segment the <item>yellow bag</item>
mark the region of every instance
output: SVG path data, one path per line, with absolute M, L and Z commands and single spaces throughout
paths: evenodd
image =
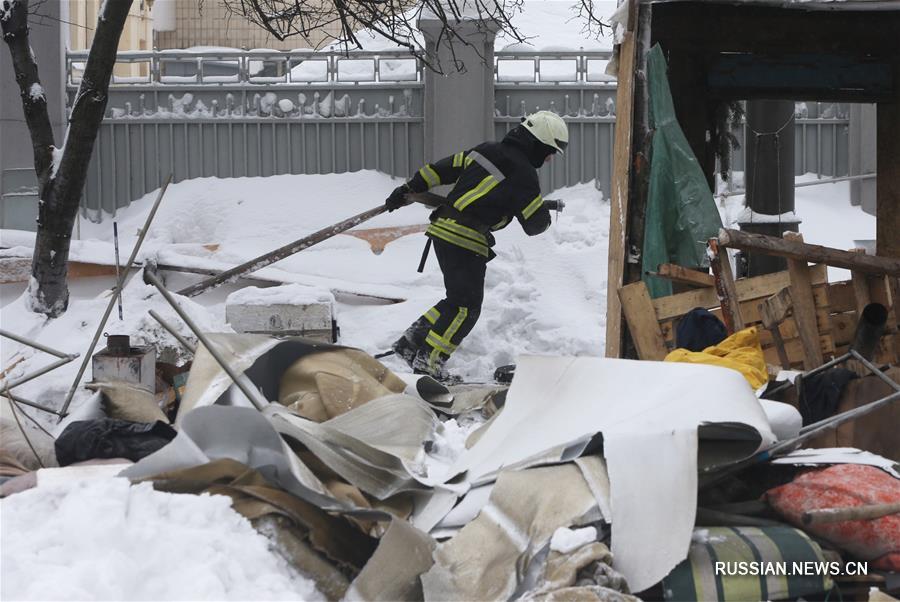
M 756 327 L 749 327 L 733 334 L 717 345 L 708 347 L 701 352 L 693 352 L 683 348 L 675 349 L 666 356 L 665 361 L 715 365 L 734 369 L 742 373 L 754 390 L 768 383 L 768 374 L 765 359 Z

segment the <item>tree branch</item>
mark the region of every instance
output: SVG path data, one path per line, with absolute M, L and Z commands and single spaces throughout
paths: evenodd
M 37 65 L 29 44 L 28 33 L 28 0 L 0 0 L 0 28 L 2 28 L 3 38 L 10 50 L 16 81 L 19 86 L 26 123 L 30 133 L 34 156 L 34 161 L 37 177 L 42 182 L 49 178 L 52 164 L 52 153 L 54 146 L 54 137 L 47 107 L 46 96 L 40 83 Z

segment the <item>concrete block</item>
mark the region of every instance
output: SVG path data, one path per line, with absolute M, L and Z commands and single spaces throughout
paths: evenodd
M 328 291 L 320 291 L 299 285 L 286 285 L 266 288 L 247 287 L 230 295 L 226 301 L 226 321 L 237 332 L 301 336 L 325 342 L 335 342 L 333 330 L 333 296 Z

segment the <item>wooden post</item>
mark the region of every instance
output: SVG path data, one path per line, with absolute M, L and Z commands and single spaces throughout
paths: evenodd
M 816 311 L 811 282 L 809 266 L 805 259 L 788 258 L 788 269 L 791 281 L 791 297 L 793 301 L 794 309 L 793 314 L 799 333 L 804 352 L 804 369 L 810 370 L 824 363 L 816 320 Z M 802 235 L 791 232 L 784 232 L 785 241 L 802 243 Z
M 861 317 L 863 309 L 871 302 L 871 297 L 868 278 L 866 274 L 856 271 L 852 271 L 851 274 L 857 313 Z M 852 249 L 851 252 L 865 254 L 865 249 Z
M 630 191 L 632 143 L 633 85 L 634 80 L 636 4 L 635 0 L 630 0 L 629 21 L 619 51 L 619 64 L 617 86 L 616 117 L 611 195 L 608 267 L 607 311 L 605 355 L 609 357 L 622 357 L 623 315 L 618 293 L 623 284 L 625 262 L 628 255 L 626 247 L 626 224 Z
M 783 289 L 758 305 L 762 325 L 771 333 L 783 369 L 790 369 L 790 361 L 780 331 L 779 326 L 786 318 L 793 305 L 789 287 Z
M 668 353 L 663 336 L 658 323 L 655 310 L 646 285 L 642 280 L 619 289 L 618 294 L 629 329 L 640 359 L 645 360 L 663 360 Z
M 876 136 L 877 168 L 876 200 L 877 204 L 877 222 L 876 226 L 877 256 L 900 258 L 900 133 L 900 80 L 900 70 L 895 69 L 895 89 L 893 102 L 879 102 L 877 106 L 877 132 Z
M 779 238 L 729 229 L 722 229 L 719 233 L 718 240 L 720 246 L 745 250 L 754 250 L 773 255 L 814 263 L 823 263 L 830 266 L 859 271 L 867 274 L 900 276 L 900 258 L 865 255 L 818 245 L 807 244 L 791 238 Z
M 726 251 L 720 249 L 716 239 L 709 239 L 710 263 L 715 279 L 715 285 L 720 303 L 724 324 L 729 335 L 744 328 L 745 324 L 741 310 L 730 261 Z

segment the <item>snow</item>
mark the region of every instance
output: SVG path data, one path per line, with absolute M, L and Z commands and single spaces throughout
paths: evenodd
M 64 144 L 63 147 L 58 148 L 54 146 L 51 147 L 52 161 L 50 175 L 50 179 L 54 179 L 57 173 L 63 157 L 64 149 Z
M 39 83 L 34 82 L 29 89 L 29 96 L 32 101 L 36 102 L 46 97 L 45 96 L 44 89 Z
M 311 581 L 301 576 L 271 548 L 267 538 L 255 531 L 248 521 L 231 508 L 231 499 L 225 496 L 173 494 L 154 491 L 150 482 L 133 486 L 124 478 L 94 478 L 40 486 L 2 500 L 2 599 L 9 600 L 77 599 L 82 600 L 324 600 Z
M 855 240 L 874 239 L 876 218 L 849 204 L 850 192 L 850 182 L 844 181 L 795 188 L 795 214 L 802 222 L 800 229 L 806 243 L 821 245 L 846 250 L 856 247 Z M 728 227 L 735 227 L 744 209 L 745 195 L 734 195 L 724 199 L 720 205 L 723 223 Z M 850 274 L 848 270 L 828 267 L 829 281 L 850 280 Z M 796 183 L 817 181 L 817 175 L 809 173 L 795 179 Z M 743 183 L 743 172 L 735 173 L 734 185 L 740 187 Z
M 558 528 L 553 534 L 550 541 L 550 550 L 564 554 L 568 554 L 583 546 L 591 543 L 597 540 L 597 531 L 595 527 L 591 526 L 579 529 L 573 529 L 562 527 Z
M 137 489 L 126 494 L 114 480 L 19 494 L 3 502 L 3 598 L 102 597 L 191 598 L 260 597 L 249 593 L 256 572 L 233 573 L 227 592 L 223 591 L 224 554 L 177 554 L 194 571 L 207 576 L 191 581 L 177 578 L 170 584 L 144 584 L 135 578 L 129 556 L 159 549 L 132 539 L 120 545 L 113 534 L 133 527 L 121 508 L 145 508 L 149 524 L 159 531 L 162 512 L 187 523 L 160 533 L 156 540 L 203 547 L 222 525 L 235 525 L 236 517 L 215 498 L 193 498 L 198 510 L 188 514 L 179 498 Z M 567 204 L 546 233 L 528 238 L 516 223 L 497 233 L 496 258 L 488 264 L 483 311 L 476 326 L 447 364 L 450 371 L 470 381 L 490 381 L 496 366 L 514 363 L 519 354 L 562 355 L 601 355 L 604 350 L 609 204 L 591 182 L 544 194 Z M 219 268 L 231 267 L 380 204 L 401 180 L 371 171 L 325 175 L 285 175 L 262 178 L 200 178 L 170 185 L 137 259 Z M 285 277 L 297 283 L 273 288 L 227 286 L 192 299 L 178 297 L 179 304 L 206 332 L 231 332 L 225 320 L 225 301 L 271 301 L 332 296 L 342 344 L 359 347 L 373 354 L 386 350 L 411 322 L 443 296 L 443 278 L 432 253 L 422 274 L 415 271 L 426 238 L 419 232 L 398 237 L 376 256 L 358 231 L 370 228 L 424 225 L 430 212 L 424 206 L 414 205 L 386 214 L 266 268 L 267 278 Z M 67 353 L 85 353 L 110 298 L 113 277 L 73 279 L 68 310 L 54 321 L 29 311 L 25 285 L 0 285 L 3 328 Z M 849 249 L 855 239 L 874 238 L 875 219 L 848 203 L 848 182 L 796 189 L 797 211 L 806 241 Z M 133 275 L 123 289 L 124 321 L 111 317 L 103 332 L 132 335 L 133 345 L 152 344 L 184 361 L 186 357 L 178 342 L 147 314 L 152 308 L 191 342 L 196 338 L 155 289 Z M 422 461 L 429 478 L 437 479 L 452 467 L 475 423 L 446 421 Z M 57 407 L 65 397 L 81 364 L 81 358 L 16 388 L 22 398 Z M 111 217 L 100 223 L 82 223 L 81 240 L 72 240 L 71 257 L 112 266 L 114 256 Z M 156 196 L 155 190 L 117 212 L 121 250 L 127 256 Z M 48 355 L 4 338 L 0 366 L 14 366 L 6 378 L 13 380 L 49 363 Z M 4 257 L 30 256 L 34 233 L 3 231 Z M 290 576 L 272 573 L 276 565 L 270 557 L 267 597 L 275 599 Z M 742 196 L 721 201 L 726 224 L 742 211 Z M 400 303 L 323 291 L 362 291 L 405 299 Z M 31 409 L 25 411 L 55 433 L 60 428 L 53 416 Z M 171 291 L 197 279 L 164 272 Z M 56 540 L 68 561 L 47 562 L 58 550 L 39 547 Z M 408 371 L 403 361 L 391 356 L 383 361 L 396 372 Z M 71 409 L 82 407 L 91 394 L 79 387 Z M 114 519 L 110 527 L 94 516 L 94 506 Z M 99 584 L 95 567 L 103 562 L 111 566 Z M 44 524 L 27 513 L 43 514 Z M 163 569 L 182 576 L 178 567 Z M 133 590 L 118 590 L 128 582 Z
M 329 291 L 299 284 L 290 284 L 281 286 L 261 288 L 250 286 L 245 287 L 229 295 L 225 304 L 258 305 L 333 303 L 335 299 L 333 294 Z

